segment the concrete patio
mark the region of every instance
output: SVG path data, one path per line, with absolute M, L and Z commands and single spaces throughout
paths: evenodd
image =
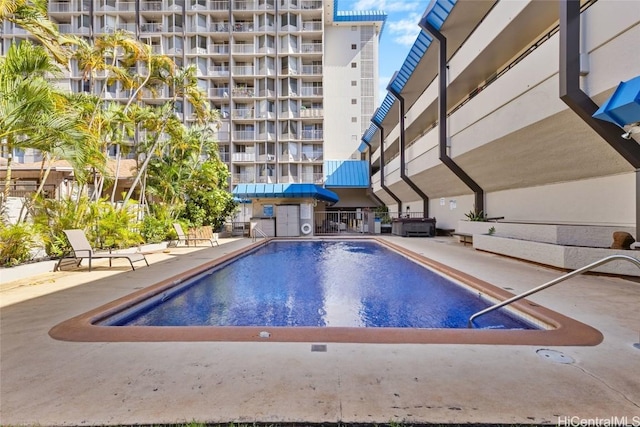
M 131 270 L 125 260 L 92 271 L 78 270 L 42 274 L 0 285 L 0 425 L 90 425 L 159 424 L 183 422 L 247 422 L 440 423 L 505 423 L 578 425 L 585 422 L 640 424 L 640 349 L 633 346 L 640 341 L 640 282 L 619 277 L 582 275 L 532 296 L 530 300 L 597 328 L 604 334 L 604 342 L 594 347 L 553 347 L 527 346 L 299 343 L 245 342 L 88 343 L 56 341 L 47 334 L 53 325 L 251 243 L 250 239 L 221 239 L 221 247 L 181 248 L 147 254 L 151 266 Z M 409 238 L 386 236 L 392 242 L 518 294 L 561 275 L 562 271 L 474 250 L 449 237 Z M 311 352 L 311 344 L 327 344 L 327 352 Z

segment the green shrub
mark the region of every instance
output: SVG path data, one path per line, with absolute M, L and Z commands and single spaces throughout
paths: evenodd
M 465 214 L 465 215 L 469 221 L 486 221 L 486 217 L 483 211 L 472 210 Z
M 0 222 L 0 266 L 7 267 L 23 263 L 31 259 L 31 250 L 35 244 L 35 238 L 32 226 L 22 223 L 14 225 L 6 225 Z

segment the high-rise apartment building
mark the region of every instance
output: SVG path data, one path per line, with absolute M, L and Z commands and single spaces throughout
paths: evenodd
M 231 174 L 230 188 L 239 183 L 323 183 L 325 159 L 348 159 L 356 150 L 377 104 L 378 58 L 378 41 L 386 15 L 381 12 L 340 11 L 336 0 L 58 0 L 49 2 L 49 15 L 63 33 L 92 38 L 120 29 L 130 31 L 140 40 L 152 46 L 155 52 L 171 56 L 179 66 L 192 64 L 196 66 L 199 87 L 205 91 L 212 107 L 221 111 L 222 125 L 217 134 L 221 159 L 228 164 Z M 83 80 L 77 65 L 72 63 L 68 78 L 70 90 L 102 92 L 107 76 L 98 76 L 93 85 Z M 3 29 L 3 52 L 10 42 L 28 35 L 18 27 L 5 25 Z M 109 99 L 126 101 L 128 93 L 115 83 L 106 87 L 102 95 Z M 177 101 L 176 112 L 187 124 L 192 120 L 192 108 L 187 102 Z M 146 102 L 158 103 L 169 100 L 170 93 L 161 93 L 155 98 L 145 98 Z M 21 153 L 25 161 L 33 160 Z

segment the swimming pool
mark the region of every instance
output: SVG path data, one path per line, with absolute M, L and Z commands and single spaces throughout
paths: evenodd
M 322 256 L 339 260 L 338 266 L 329 267 L 316 257 L 313 267 L 297 265 L 297 256 L 289 256 L 286 268 L 267 269 L 271 274 L 261 274 L 257 259 L 287 250 L 297 251 L 296 247 L 311 245 L 309 241 L 297 240 L 295 245 L 275 239 L 259 242 L 228 254 L 220 254 L 215 247 L 209 250 L 213 259 L 198 267 L 165 279 L 158 283 L 56 325 L 48 332 L 52 338 L 70 341 L 251 341 L 371 343 L 436 343 L 556 345 L 595 345 L 603 340 L 600 332 L 582 323 L 525 300 L 512 304 L 523 323 L 513 318 L 483 319 L 483 329 L 469 329 L 459 326 L 460 320 L 466 325 L 467 313 L 460 315 L 455 327 L 436 327 L 413 323 L 416 318 L 422 318 L 425 310 L 418 308 L 405 309 L 409 301 L 429 298 L 418 295 L 415 287 L 404 288 L 407 274 L 386 277 L 385 262 L 375 262 L 373 273 L 363 269 L 363 264 L 370 268 L 370 252 L 393 250 L 385 256 L 403 258 L 414 269 L 423 270 L 426 265 L 435 275 L 456 283 L 446 285 L 470 294 L 472 300 L 481 302 L 503 300 L 512 296 L 510 292 L 410 251 L 384 238 L 364 238 L 352 243 L 330 239 L 312 239 L 324 244 L 332 240 L 332 248 L 343 248 L 339 251 L 331 250 Z M 137 313 L 142 302 L 142 312 L 162 301 L 184 300 L 176 306 L 185 305 L 187 300 L 200 301 L 199 291 L 187 298 L 193 280 L 211 276 L 211 271 L 233 272 L 225 268 L 249 259 L 251 267 L 245 266 L 230 283 L 242 282 L 250 269 L 260 275 L 259 287 L 270 279 L 291 278 L 296 271 L 302 271 L 305 286 L 297 290 L 286 288 L 276 291 L 267 286 L 268 293 L 278 295 L 272 305 L 281 311 L 254 304 L 245 310 L 270 314 L 270 318 L 289 319 L 293 307 L 306 298 L 307 293 L 315 294 L 315 301 L 322 301 L 322 306 L 302 309 L 310 312 L 311 323 L 269 323 L 262 317 L 241 327 L 231 321 L 222 326 L 217 321 L 189 326 L 150 326 L 146 325 L 114 326 L 110 324 L 128 323 Z M 368 288 L 350 288 L 343 284 L 356 281 L 358 275 L 388 284 L 381 289 L 393 288 L 394 300 L 375 304 Z M 217 300 L 223 293 L 237 293 L 242 296 L 243 282 L 240 286 L 217 289 Z M 379 317 L 388 319 L 409 319 L 409 323 L 376 323 Z M 446 319 L 457 317 L 448 314 L 459 309 L 443 309 Z M 348 306 L 331 304 L 345 300 L 357 303 Z M 198 310 L 187 309 L 198 317 L 207 317 Z M 311 277 L 320 278 L 319 282 L 309 285 Z M 349 280 L 334 280 L 338 277 L 348 277 Z M 423 279 L 419 278 L 418 288 L 423 285 Z M 356 269 L 344 270 L 354 264 Z M 533 324 L 540 329 L 529 329 Z
M 212 269 L 153 298 L 99 322 L 101 326 L 206 326 L 329 327 L 465 328 L 471 315 L 491 305 L 486 298 L 374 241 L 275 241 L 239 258 L 224 266 Z M 502 309 L 486 316 L 475 326 L 507 329 L 540 329 Z

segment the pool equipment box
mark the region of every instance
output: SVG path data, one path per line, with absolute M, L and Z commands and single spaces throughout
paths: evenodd
M 392 222 L 392 234 L 405 237 L 409 237 L 413 236 L 418 237 L 434 237 L 436 233 L 436 218 L 395 218 Z

